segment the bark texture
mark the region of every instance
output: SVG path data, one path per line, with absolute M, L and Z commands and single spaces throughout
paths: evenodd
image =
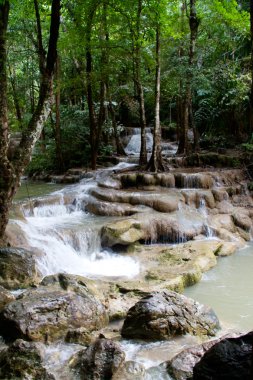
M 37 24 L 37 48 L 41 78 L 38 102 L 34 112 L 27 127 L 22 133 L 22 139 L 11 160 L 7 156 L 9 144 L 9 133 L 7 113 L 7 87 L 6 64 L 7 60 L 6 51 L 6 33 L 8 25 L 9 6 L 9 2 L 6 1 L 0 5 L 0 91 L 1 95 L 0 100 L 0 239 L 2 239 L 8 222 L 8 214 L 12 201 L 20 182 L 20 178 L 31 158 L 33 147 L 40 136 L 45 122 L 51 110 L 51 99 L 50 94 L 55 63 L 57 55 L 57 44 L 59 32 L 60 20 L 60 0 L 52 0 L 50 33 L 47 54 L 45 54 L 42 41 L 42 35 L 38 1 L 34 0 L 34 4 Z

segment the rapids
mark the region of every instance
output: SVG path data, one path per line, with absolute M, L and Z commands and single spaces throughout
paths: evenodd
M 24 210 L 25 220 L 15 221 L 24 232 L 31 247 L 37 249 L 41 254 L 38 259 L 38 268 L 43 276 L 61 272 L 65 272 L 71 274 L 77 274 L 92 277 L 97 277 L 99 276 L 116 278 L 121 277 L 135 277 L 139 272 L 139 264 L 129 257 L 117 255 L 108 250 L 101 250 L 99 233 L 102 226 L 112 219 L 112 218 L 94 216 L 81 210 L 79 203 L 89 196 L 89 192 L 105 174 L 106 170 L 97 172 L 94 178 L 82 180 L 78 185 L 72 185 L 51 194 L 52 197 L 56 196 L 56 204 L 40 202 L 40 205 L 33 208 Z M 64 197 L 73 193 L 75 194 L 75 202 L 71 205 L 64 204 Z M 115 170 L 127 167 L 127 164 L 120 163 L 110 170 Z

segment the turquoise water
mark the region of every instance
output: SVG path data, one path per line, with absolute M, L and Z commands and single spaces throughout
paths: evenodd
M 212 307 L 218 316 L 224 328 L 235 328 L 244 331 L 253 330 L 253 247 L 253 243 L 249 243 L 247 247 L 238 251 L 237 253 L 229 257 L 219 258 L 218 265 L 204 275 L 201 282 L 193 286 L 186 289 L 184 293 L 187 296 Z
M 55 191 L 59 190 L 63 188 L 63 185 L 41 182 L 26 181 L 22 182 L 20 187 L 17 192 L 15 196 L 14 201 L 21 201 L 36 197 L 47 195 Z

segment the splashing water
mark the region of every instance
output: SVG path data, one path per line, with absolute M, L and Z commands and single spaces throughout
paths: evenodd
M 139 274 L 139 265 L 134 259 L 116 254 L 109 251 L 101 249 L 100 238 L 100 230 L 105 223 L 112 220 L 110 218 L 94 216 L 88 214 L 81 210 L 81 204 L 89 194 L 90 189 L 96 186 L 96 180 L 105 174 L 98 172 L 95 178 L 83 181 L 79 184 L 70 186 L 60 192 L 55 193 L 65 195 L 69 192 L 75 193 L 75 202 L 70 205 L 64 205 L 64 196 L 56 197 L 56 204 L 44 204 L 41 200 L 38 207 L 34 207 L 33 212 L 27 213 L 25 221 L 16 221 L 25 234 L 30 246 L 40 253 L 37 258 L 38 269 L 44 276 L 56 273 L 63 272 L 94 277 L 102 276 L 115 278 L 120 277 L 133 277 Z M 127 166 L 123 163 L 110 169 L 111 170 L 117 170 Z

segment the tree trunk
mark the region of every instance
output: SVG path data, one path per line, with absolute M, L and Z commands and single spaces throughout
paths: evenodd
M 95 2 L 91 7 L 86 28 L 86 69 L 87 91 L 87 97 L 89 113 L 90 133 L 91 159 L 91 166 L 94 171 L 96 169 L 98 153 L 103 124 L 105 119 L 105 104 L 106 82 L 104 76 L 104 72 L 103 63 L 107 64 L 106 63 L 106 49 L 102 49 L 101 60 L 101 72 L 100 95 L 100 107 L 98 116 L 97 118 L 94 106 L 92 82 L 92 76 L 93 70 L 92 63 L 91 40 L 92 29 L 93 23 L 93 19 L 98 5 L 99 4 Z M 104 2 L 104 16 L 106 19 L 106 5 Z
M 116 142 L 117 155 L 127 156 L 123 146 L 119 136 L 117 128 L 117 124 L 116 120 L 115 113 L 111 99 L 109 94 L 108 93 L 109 101 L 109 110 L 111 117 L 114 134 L 115 144 Z
M 250 101 L 250 132 L 252 135 L 253 131 L 253 1 L 250 1 L 250 24 L 251 42 L 251 84 Z
M 142 0 L 138 0 L 138 6 L 136 22 L 136 35 L 134 43 L 135 49 L 134 53 L 135 71 L 135 75 L 134 80 L 136 87 L 138 97 L 139 107 L 140 120 L 141 134 L 141 145 L 139 163 L 141 165 L 146 165 L 147 163 L 146 135 L 146 122 L 145 107 L 144 94 L 143 87 L 141 81 L 141 62 L 140 39 L 140 27 L 142 7 Z
M 15 175 L 12 165 L 7 156 L 9 141 L 9 134 L 7 114 L 7 86 L 6 63 L 7 58 L 6 51 L 6 35 L 8 23 L 9 9 L 9 2 L 7 1 L 0 4 L 0 95 L 1 93 L 0 100 L 0 241 L 3 237 L 8 220 L 8 213 L 16 184 Z
M 152 155 L 148 164 L 148 169 L 155 172 L 164 171 L 164 166 L 161 151 L 161 136 L 160 113 L 160 79 L 161 75 L 160 54 L 160 26 L 159 20 L 156 29 L 156 70 L 155 93 L 155 119 L 154 134 L 153 132 L 154 137 Z
M 30 160 L 33 148 L 41 133 L 44 123 L 48 116 L 50 111 L 50 90 L 55 62 L 57 53 L 57 45 L 60 21 L 60 0 L 52 0 L 50 34 L 47 54 L 42 68 L 40 60 L 41 79 L 38 104 L 26 130 L 23 130 L 21 141 L 15 152 L 11 163 L 7 157 L 7 153 L 9 142 L 9 135 L 7 115 L 7 89 L 6 66 L 6 32 L 8 24 L 9 2 L 7 1 L 0 5 L 0 91 L 1 95 L 0 100 L 0 239 L 2 239 L 8 222 L 8 215 L 12 200 L 19 185 L 21 176 Z M 35 5 L 37 25 L 39 25 L 38 9 Z M 37 33 L 38 41 L 40 38 L 39 33 Z M 34 2 L 36 6 L 36 0 Z
M 193 143 L 194 152 L 198 152 L 200 151 L 199 138 L 199 133 L 197 128 L 196 125 L 194 117 L 192 104 L 192 100 L 191 99 L 189 110 L 189 117 L 190 127 L 192 128 L 194 137 L 194 145 Z
M 62 151 L 61 130 L 60 109 L 61 90 L 60 85 L 60 61 L 59 54 L 56 61 L 55 73 L 56 81 L 55 106 L 55 111 L 56 117 L 54 133 L 55 133 L 55 140 L 56 154 L 57 164 L 58 170 L 60 173 L 64 171 L 64 164 Z
M 181 129 L 178 153 L 188 154 L 189 150 L 188 132 L 189 128 L 189 122 L 192 117 L 192 125 L 195 125 L 193 118 L 192 105 L 192 88 L 193 71 L 192 73 L 193 68 L 195 52 L 196 42 L 198 31 L 199 24 L 199 20 L 196 13 L 196 0 L 190 0 L 190 13 L 189 17 L 190 35 L 189 57 L 188 60 L 188 69 L 186 73 L 186 85 L 185 94 L 183 102 L 183 116 L 182 129 Z

